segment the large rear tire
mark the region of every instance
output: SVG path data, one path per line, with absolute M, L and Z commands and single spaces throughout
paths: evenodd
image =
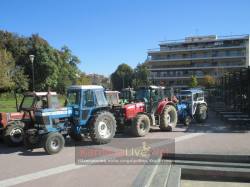
M 174 106 L 170 105 L 166 105 L 160 117 L 160 129 L 163 131 L 172 131 L 173 128 L 176 127 L 178 118 L 177 116 L 177 112 Z
M 144 114 L 138 114 L 133 123 L 132 124 L 131 131 L 132 135 L 139 137 L 142 137 L 149 133 L 150 127 L 150 120 L 148 116 Z
M 208 115 L 207 110 L 207 106 L 205 105 L 198 105 L 196 110 L 195 117 L 196 121 L 199 123 L 204 123 L 207 119 Z
M 90 136 L 93 142 L 97 144 L 102 144 L 109 143 L 114 136 L 115 136 L 116 130 L 116 121 L 112 113 L 106 111 L 102 111 L 97 113 L 92 122 L 90 128 Z
M 54 133 L 49 133 L 46 135 L 45 135 L 43 143 L 44 147 L 44 150 L 50 155 L 55 154 L 59 152 L 63 149 L 65 142 L 64 138 L 61 134 L 57 132 L 52 132 Z
M 20 121 L 12 121 L 14 122 L 10 122 L 4 130 L 3 134 L 3 138 L 5 143 L 10 146 L 18 146 L 22 144 L 23 143 L 24 133 L 24 123 Z

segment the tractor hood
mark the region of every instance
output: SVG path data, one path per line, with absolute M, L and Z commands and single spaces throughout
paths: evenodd
M 22 112 L 17 112 L 9 113 L 1 112 L 0 115 L 0 122 L 1 126 L 0 124 L 1 127 L 5 127 L 8 123 L 10 121 L 18 120 L 22 120 L 25 114 Z
M 131 119 L 135 117 L 138 113 L 141 113 L 146 111 L 144 102 L 139 102 L 137 103 L 133 103 L 124 105 L 123 107 L 126 119 Z
M 73 109 L 72 107 L 62 107 L 64 108 L 52 109 L 42 109 L 38 110 L 35 112 L 35 116 L 56 116 L 64 118 L 62 117 L 68 117 L 72 115 Z

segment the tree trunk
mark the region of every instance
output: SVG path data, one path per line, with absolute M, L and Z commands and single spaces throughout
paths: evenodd
M 18 113 L 19 109 L 19 108 L 17 94 L 15 89 L 14 91 L 14 95 L 16 103 L 16 109 Z

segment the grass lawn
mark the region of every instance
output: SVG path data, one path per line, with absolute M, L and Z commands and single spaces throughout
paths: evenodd
M 16 112 L 15 98 L 13 97 L 0 97 L 0 112 Z M 59 96 L 59 101 L 62 107 L 64 105 L 65 97 L 63 96 Z M 22 99 L 22 98 L 21 96 L 18 100 L 18 104 L 20 104 Z
M 0 98 L 0 112 L 15 112 L 16 110 L 15 99 L 13 98 Z

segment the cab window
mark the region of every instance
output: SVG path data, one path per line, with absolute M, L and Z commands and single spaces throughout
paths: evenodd
M 95 102 L 94 101 L 94 95 L 93 91 L 89 90 L 87 90 L 84 92 L 84 96 L 83 105 L 85 107 L 93 107 Z
M 107 106 L 108 104 L 103 91 L 101 90 L 96 90 L 95 93 L 97 101 L 97 105 L 100 106 Z M 112 102 L 115 98 L 114 97 L 115 96 L 113 93 L 113 97 L 112 99 L 112 96 L 110 97 L 112 100 Z
M 78 105 L 80 100 L 80 92 L 78 91 L 71 91 L 73 92 L 69 92 L 67 98 L 68 103 L 66 104 L 71 105 Z

